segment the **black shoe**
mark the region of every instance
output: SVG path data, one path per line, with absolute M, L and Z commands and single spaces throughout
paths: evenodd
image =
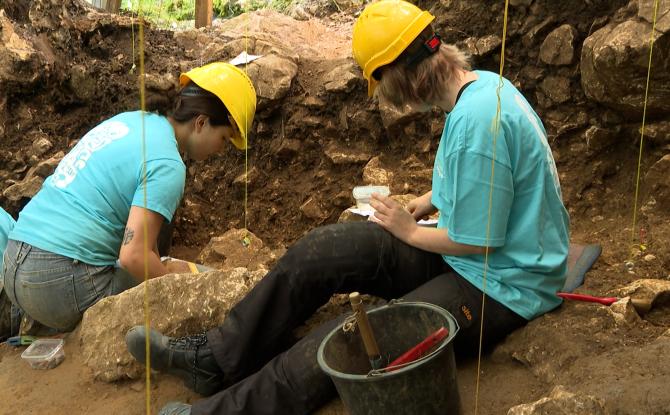
M 211 350 L 207 343 L 207 339 L 205 334 L 175 338 L 167 337 L 152 329 L 149 334 L 150 360 L 151 368 L 157 369 L 176 376 L 182 379 L 187 387 L 202 395 L 209 396 L 223 389 L 223 374 L 215 360 Z M 126 343 L 129 351 L 135 359 L 142 363 L 146 361 L 145 352 L 145 326 L 136 326 L 129 330 L 126 336 Z
M 12 317 L 11 312 L 12 304 L 10 300 L 3 289 L 0 289 L 0 342 L 6 341 L 10 337 L 14 336 L 18 334 L 18 330 L 13 330 Z M 18 326 L 15 327 L 18 329 Z
M 164 406 L 157 415 L 191 415 L 191 405 L 186 404 L 178 402 L 170 402 Z

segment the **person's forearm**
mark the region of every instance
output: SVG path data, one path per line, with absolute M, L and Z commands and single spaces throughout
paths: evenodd
M 418 226 L 406 242 L 415 247 L 427 251 L 445 255 L 452 255 L 456 256 L 461 255 L 486 254 L 486 248 L 477 246 L 463 244 L 455 242 L 449 238 L 447 229 L 433 228 Z M 491 251 L 493 248 L 489 248 Z
M 126 259 L 121 264 L 123 268 L 140 281 L 144 281 L 145 275 L 145 264 L 144 255 L 134 255 Z M 154 251 L 149 251 L 147 258 L 148 270 L 148 278 L 154 278 L 169 273 L 168 269 L 162 264 L 158 255 Z

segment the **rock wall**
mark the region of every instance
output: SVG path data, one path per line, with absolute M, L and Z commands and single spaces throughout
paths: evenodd
M 207 162 L 190 163 L 186 195 L 176 221 L 176 243 L 202 246 L 212 236 L 247 225 L 268 243 L 290 242 L 318 224 L 336 221 L 342 209 L 352 204 L 350 189 L 359 183 L 388 183 L 394 193 L 421 193 L 430 187 L 430 171 L 444 116 L 438 113 L 422 114 L 394 110 L 367 98 L 364 81 L 350 54 L 350 26 L 364 2 L 343 2 L 338 11 L 318 2 L 300 4 L 312 15 L 326 16 L 325 20 L 297 20 L 265 10 L 219 23 L 213 28 L 173 32 L 146 27 L 145 38 L 147 96 L 174 94 L 177 74 L 198 64 L 231 58 L 244 51 L 264 56 L 247 67 L 260 97 L 245 174 L 245 154 L 230 151 Z M 631 148 L 639 138 L 640 116 L 646 73 L 652 0 L 569 2 L 535 0 L 510 2 L 505 75 L 521 89 L 542 115 L 562 176 L 564 195 L 571 213 L 601 214 L 606 207 L 592 202 L 595 193 L 607 191 L 607 178 L 632 165 Z M 58 2 L 5 0 L 0 8 L 1 45 L 0 52 L 0 134 L 4 151 L 0 153 L 1 205 L 14 214 L 34 194 L 62 156 L 88 128 L 116 112 L 138 108 L 138 28 L 130 17 L 103 14 L 79 0 Z M 646 129 L 649 147 L 643 160 L 644 171 L 655 165 L 643 182 L 647 201 L 666 203 L 667 163 L 662 162 L 670 142 L 668 71 L 670 48 L 667 24 L 669 1 L 663 0 L 658 14 Z M 462 2 L 446 1 L 417 2 L 437 15 L 435 26 L 446 41 L 455 43 L 471 53 L 475 67 L 497 71 L 502 40 L 502 5 L 479 0 Z M 245 191 L 254 208 L 244 210 Z

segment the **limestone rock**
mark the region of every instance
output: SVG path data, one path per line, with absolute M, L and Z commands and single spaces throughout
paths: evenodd
M 347 64 L 336 67 L 323 78 L 324 87 L 327 92 L 335 93 L 344 92 L 350 92 L 355 87 L 356 83 L 360 80 L 357 74 L 357 70 L 353 63 L 347 63 Z
M 251 272 L 243 268 L 237 268 L 229 271 L 214 271 L 198 274 L 171 274 L 148 281 L 148 309 L 151 320 L 152 327 L 169 336 L 180 336 L 200 332 L 221 324 L 230 310 L 265 274 L 265 270 Z M 144 284 L 140 285 L 115 296 L 104 298 L 85 312 L 78 335 L 84 361 L 92 371 L 95 378 L 104 381 L 114 381 L 128 378 L 137 379 L 144 371 L 144 367 L 135 361 L 125 348 L 125 334 L 132 326 L 144 324 Z
M 670 121 L 659 121 L 661 122 L 652 123 L 645 125 L 645 138 L 647 138 L 651 141 L 657 144 L 670 144 Z
M 348 209 L 345 209 L 340 215 L 337 222 L 339 223 L 356 222 L 367 221 L 367 217 L 365 216 L 359 215 L 352 212 Z
M 590 395 L 580 394 L 575 394 L 567 391 L 561 384 L 553 389 L 549 396 L 541 399 L 533 403 L 518 405 L 509 409 L 506 415 L 544 415 L 548 414 L 555 415 L 573 415 L 577 414 L 592 415 L 604 415 L 608 414 L 602 400 Z
M 257 109 L 261 110 L 279 101 L 286 96 L 298 71 L 298 67 L 292 58 L 288 57 L 271 54 L 262 57 L 252 62 L 248 66 L 248 75 L 252 79 L 259 100 Z
M 478 57 L 483 57 L 488 55 L 501 46 L 502 42 L 501 38 L 496 35 L 488 35 L 481 38 L 477 38 L 473 37 L 466 39 L 463 43 L 468 52 L 472 55 Z
M 666 209 L 670 209 L 670 154 L 667 154 L 653 164 L 645 176 L 643 186 L 643 192 L 646 197 L 652 196 L 661 208 Z
M 38 135 L 33 142 L 31 147 L 31 151 L 32 155 L 39 156 L 43 155 L 51 149 L 53 145 L 50 141 L 45 135 L 39 134 Z
M 653 302 L 657 297 L 664 295 L 670 295 L 670 281 L 658 279 L 639 279 L 624 287 L 619 289 L 618 292 L 620 296 L 627 296 L 642 300 Z
M 152 89 L 158 91 L 169 91 L 172 89 L 174 89 L 177 84 L 177 80 L 174 74 L 170 73 L 165 74 L 151 73 L 147 73 L 145 76 L 145 85 L 147 89 Z
M 548 97 L 554 102 L 559 104 L 567 101 L 571 98 L 570 80 L 567 78 L 559 76 L 547 76 L 540 85 L 540 88 L 544 93 Z
M 41 65 L 41 57 L 27 37 L 23 35 L 6 15 L 4 10 L 0 8 L 0 84 L 6 81 L 13 81 L 23 83 L 31 83 L 38 79 L 44 70 L 37 70 Z
M 64 151 L 60 151 L 52 157 L 46 160 L 40 162 L 29 170 L 26 176 L 28 177 L 37 176 L 45 178 L 52 174 L 57 166 L 64 156 Z
M 238 187 L 244 187 L 246 181 L 246 186 L 250 187 L 254 185 L 260 176 L 258 169 L 254 166 L 245 173 L 243 173 L 238 176 L 233 180 L 233 184 Z
M 611 130 L 604 129 L 596 126 L 590 126 L 585 133 L 586 147 L 588 152 L 594 154 L 599 154 L 603 150 L 609 146 L 614 143 L 616 136 L 616 132 Z
M 44 180 L 44 179 L 38 176 L 32 176 L 27 178 L 20 182 L 14 184 L 5 189 L 3 193 L 3 196 L 10 200 L 15 202 L 20 200 L 25 197 L 32 198 L 40 189 Z
M 89 73 L 84 65 L 74 65 L 70 67 L 69 76 L 70 74 L 69 86 L 77 97 L 83 101 L 89 100 L 94 97 L 97 90 L 97 86 L 96 77 Z
M 333 144 L 324 151 L 326 155 L 333 163 L 337 165 L 358 163 L 367 162 L 371 157 L 369 154 L 362 152 L 354 150 L 356 149 L 343 148 L 335 144 Z
M 274 150 L 277 157 L 282 160 L 289 160 L 299 153 L 302 146 L 301 141 L 294 139 L 277 139 L 281 141 L 274 142 L 272 146 L 275 150 Z
M 363 171 L 363 181 L 365 184 L 376 185 L 388 185 L 392 182 L 393 176 L 393 172 L 383 167 L 382 166 L 379 156 L 372 158 L 364 168 Z
M 610 24 L 595 32 L 585 40 L 582 49 L 580 69 L 582 87 L 587 97 L 621 111 L 624 116 L 636 118 L 641 115 L 643 106 L 649 53 L 649 34 L 651 30 L 650 24 L 644 21 L 629 20 L 619 24 Z M 670 111 L 670 91 L 666 88 L 650 88 L 647 107 L 648 114 L 661 113 Z M 654 85 L 667 85 L 670 81 L 670 60 L 656 60 L 650 83 Z M 661 37 L 657 36 L 654 47 L 664 51 L 670 49 L 670 36 Z
M 401 131 L 404 126 L 417 119 L 421 118 L 423 114 L 414 108 L 407 105 L 400 109 L 393 106 L 382 97 L 379 97 L 379 111 L 382 123 L 386 130 L 390 132 Z
M 274 262 L 283 252 L 279 251 L 273 251 L 264 246 L 264 242 L 248 230 L 240 229 L 231 229 L 221 236 L 212 238 L 198 256 L 197 262 L 216 268 L 223 269 L 228 269 L 238 267 L 244 267 L 251 270 L 266 269 L 270 268 L 270 264 Z M 246 242 L 244 238 L 248 238 Z
M 666 0 L 659 0 L 656 18 L 656 30 L 663 33 L 668 33 L 670 30 L 670 1 Z M 646 21 L 650 23 L 653 21 L 654 7 L 655 0 L 637 0 L 638 6 L 638 16 Z
M 625 297 L 614 303 L 606 309 L 612 316 L 616 324 L 626 326 L 638 324 L 642 321 L 638 313 L 635 309 L 631 301 L 631 297 Z
M 326 106 L 326 102 L 321 99 L 317 97 L 311 96 L 307 96 L 302 103 L 306 108 L 313 110 L 318 110 L 323 108 Z
M 314 196 L 307 199 L 300 207 L 300 211 L 308 218 L 321 221 L 326 219 L 328 217 L 328 213 L 321 207 L 318 197 Z
M 542 61 L 551 65 L 568 65 L 573 62 L 575 53 L 574 44 L 577 33 L 575 28 L 568 24 L 564 24 L 553 31 L 546 37 L 540 48 L 540 52 L 539 56 Z

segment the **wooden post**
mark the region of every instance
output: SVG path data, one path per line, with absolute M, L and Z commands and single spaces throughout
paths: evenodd
M 116 13 L 120 12 L 121 0 L 107 0 L 105 9 L 110 12 L 112 13 Z
M 211 26 L 212 22 L 213 14 L 213 0 L 195 0 L 195 27 L 198 28 L 207 26 Z

